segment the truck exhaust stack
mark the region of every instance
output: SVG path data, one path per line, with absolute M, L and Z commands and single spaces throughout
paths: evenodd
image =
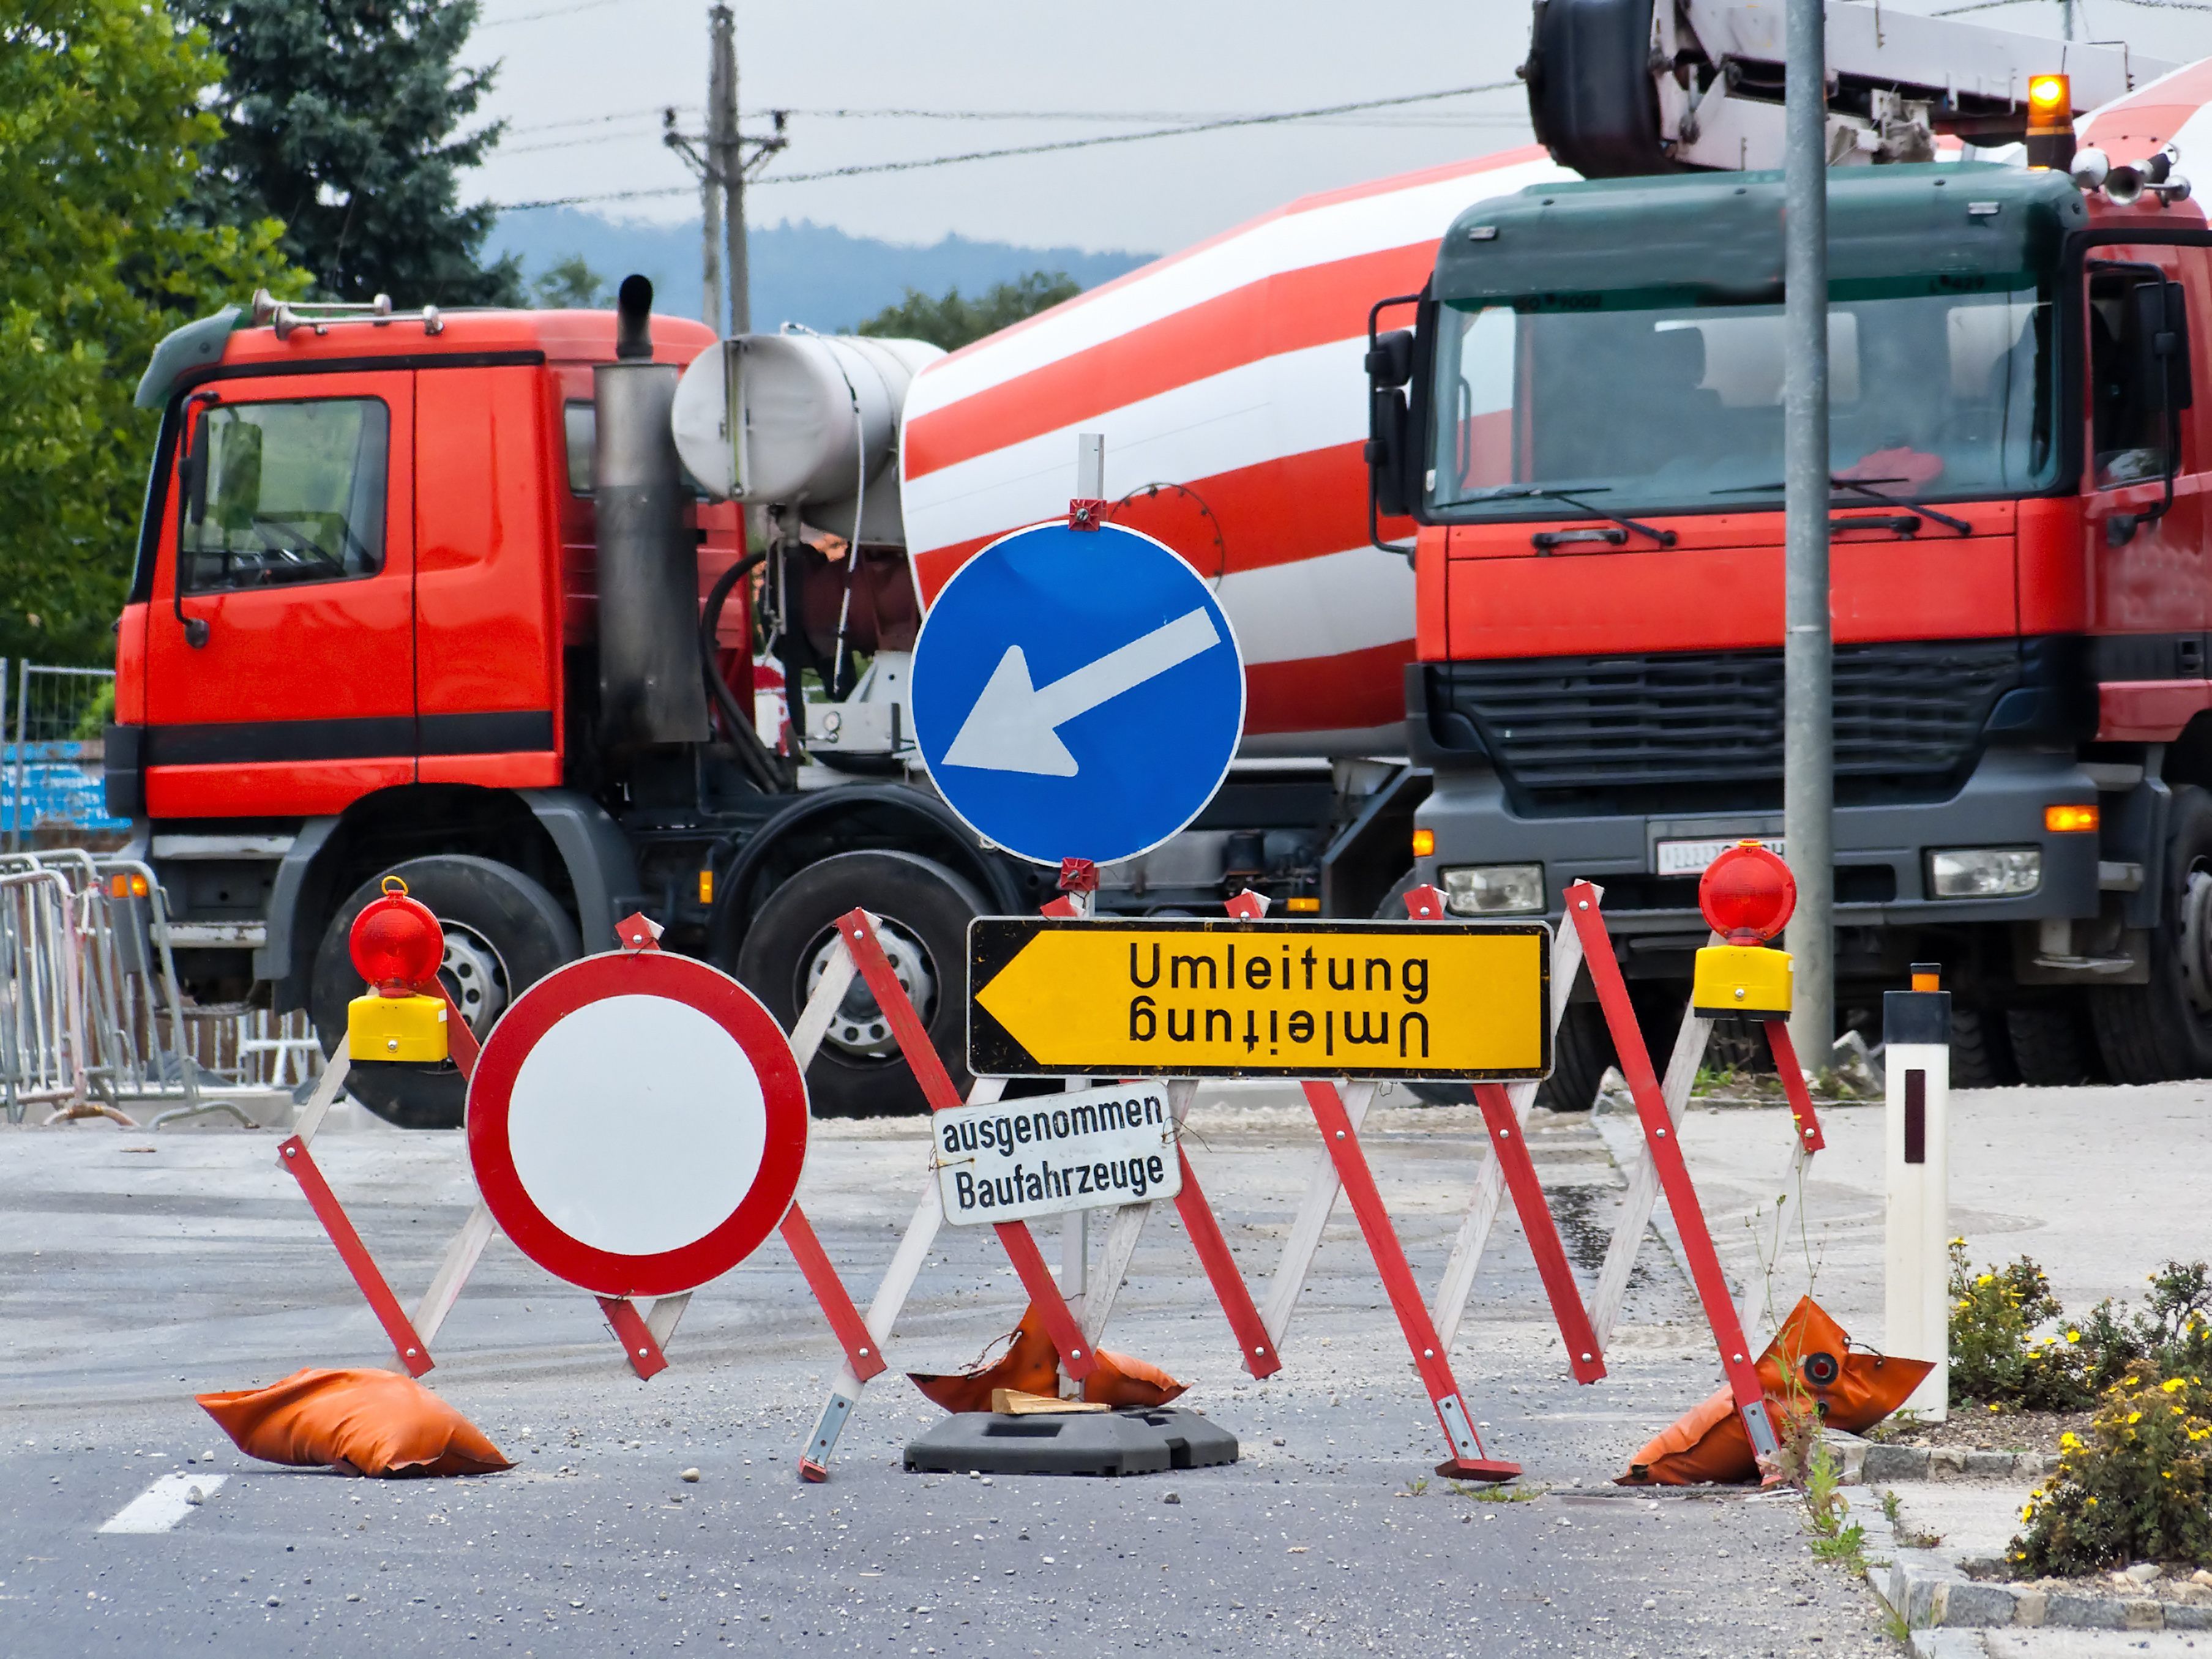
M 695 653 L 698 598 L 696 551 L 684 527 L 685 487 L 669 419 L 681 371 L 676 365 L 653 362 L 650 329 L 653 285 L 643 276 L 631 275 L 620 284 L 616 362 L 594 367 L 595 427 L 592 479 L 596 525 L 600 738 L 610 748 L 702 743 L 708 737 L 708 712 Z

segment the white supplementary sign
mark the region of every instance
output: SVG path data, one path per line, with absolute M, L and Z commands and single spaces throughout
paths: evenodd
M 1166 1085 L 1164 1082 L 1131 1085 L 945 1109 L 933 1117 L 933 1153 L 945 1218 L 954 1224 L 992 1224 L 1174 1196 L 1181 1191 L 1181 1166 Z
M 1747 839 L 1754 839 L 1778 857 L 1787 858 L 1784 844 L 1779 838 L 1735 836 L 1712 840 L 1675 840 L 1657 842 L 1655 850 L 1655 874 L 1662 876 L 1700 875 L 1723 852 Z

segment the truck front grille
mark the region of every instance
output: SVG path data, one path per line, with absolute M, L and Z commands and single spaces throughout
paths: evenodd
M 1428 668 L 1431 734 L 1447 750 L 1487 751 L 1510 793 L 1532 810 L 1710 810 L 1779 805 L 1784 744 L 1784 671 L 1779 649 L 1464 661 Z M 1845 645 L 1835 649 L 1833 679 L 1835 767 L 1838 800 L 1925 798 L 1948 792 L 1972 766 L 1996 701 L 2022 679 L 2021 645 L 2009 639 Z

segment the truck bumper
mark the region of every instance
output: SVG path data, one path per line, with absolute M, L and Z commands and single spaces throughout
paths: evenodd
M 2093 832 L 2052 833 L 2044 828 L 2047 805 L 2097 803 L 2098 787 L 2070 756 L 1991 750 L 1949 800 L 1838 807 L 1835 812 L 1836 921 L 1842 927 L 1920 927 L 2094 917 L 2100 904 L 2099 836 Z M 1781 813 L 1519 817 L 1496 773 L 1486 767 L 1439 767 L 1432 792 L 1416 814 L 1415 823 L 1435 833 L 1435 853 L 1417 861 L 1421 879 L 1439 882 L 1438 871 L 1457 866 L 1540 863 L 1549 915 L 1559 916 L 1564 887 L 1584 878 L 1606 889 L 1607 924 L 1616 934 L 1702 933 L 1694 875 L 1661 876 L 1658 852 L 1662 842 L 1781 836 Z M 2003 898 L 1938 899 L 1929 890 L 1929 854 L 1939 849 L 2028 847 L 2042 850 L 2041 878 L 2033 893 Z

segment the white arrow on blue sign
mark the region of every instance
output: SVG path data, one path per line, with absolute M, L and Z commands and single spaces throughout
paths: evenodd
M 1150 537 L 1113 524 L 1079 532 L 1058 520 L 1011 533 L 973 555 L 938 594 L 915 646 L 909 700 L 917 744 L 933 781 L 955 812 L 986 839 L 1028 860 L 1055 866 L 1070 857 L 1108 864 L 1150 850 L 1188 825 L 1218 789 L 1242 736 L 1245 681 L 1231 623 L 1201 577 L 1170 548 Z

